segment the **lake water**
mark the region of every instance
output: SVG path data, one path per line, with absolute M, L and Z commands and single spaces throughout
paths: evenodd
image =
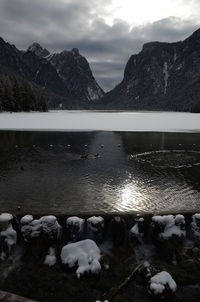
M 173 132 L 97 131 L 70 132 L 66 131 L 61 132 L 37 131 L 0 131 L 0 204 L 1 212 L 5 211 L 22 214 L 29 213 L 41 215 L 50 213 L 64 215 L 123 213 L 140 213 L 191 212 L 200 210 L 200 132 Z M 19 205 L 21 210 L 16 210 Z

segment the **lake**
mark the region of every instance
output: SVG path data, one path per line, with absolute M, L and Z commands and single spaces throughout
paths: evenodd
M 6 113 L 0 114 L 0 196 L 1 212 L 6 211 L 21 214 L 29 213 L 41 215 L 46 214 L 69 215 L 127 213 L 166 213 L 189 212 L 200 211 L 200 126 L 199 115 L 182 113 L 122 113 L 54 112 L 49 113 Z

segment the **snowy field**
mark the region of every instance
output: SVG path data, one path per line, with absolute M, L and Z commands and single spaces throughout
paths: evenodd
M 200 131 L 200 114 L 165 112 L 126 112 L 84 111 L 70 111 L 65 110 L 61 111 L 53 111 L 42 113 L 38 112 L 24 113 L 0 113 L 0 130 L 38 130 L 61 131 L 85 131 L 90 130 L 119 131 L 166 131 L 177 132 Z

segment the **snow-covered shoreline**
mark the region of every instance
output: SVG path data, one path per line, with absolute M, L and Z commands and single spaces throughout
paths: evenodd
M 12 113 L 6 112 L 0 113 L 0 130 L 45 131 L 138 131 L 181 132 L 188 132 L 192 131 L 196 132 L 200 132 L 200 116 L 199 114 L 168 112 L 131 112 L 121 111 L 117 112 L 93 111 L 75 111 L 59 110 L 61 111 L 35 112 L 26 113 L 22 112 L 18 113 Z

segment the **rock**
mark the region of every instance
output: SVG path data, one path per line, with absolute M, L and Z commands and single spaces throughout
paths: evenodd
M 115 216 L 111 221 L 111 236 L 113 243 L 114 246 L 119 247 L 117 246 L 122 246 L 127 244 L 127 234 L 128 234 L 125 220 L 119 216 Z
M 103 97 L 104 93 L 93 77 L 90 67 L 87 61 L 79 52 L 78 48 L 74 48 L 70 51 L 65 50 L 60 53 L 56 53 L 49 56 L 48 60 L 56 70 L 60 78 L 61 78 L 70 94 L 68 95 L 73 99 L 81 101 L 84 104 L 88 104 Z
M 17 242 L 17 234 L 15 230 L 13 228 L 11 222 L 13 220 L 13 216 L 11 214 L 7 213 L 2 213 L 0 216 L 0 259 L 3 260 L 7 257 L 11 255 Z
M 197 213 L 193 215 L 192 218 L 191 227 L 191 231 L 195 240 L 198 241 L 200 241 L 200 214 L 198 213 Z
M 185 219 L 183 215 L 175 215 L 177 216 L 169 215 L 166 215 L 162 216 L 153 216 L 152 219 L 152 224 L 153 238 L 156 245 L 162 256 L 164 256 L 168 261 L 172 261 L 175 262 L 181 260 L 183 252 L 182 247 L 183 249 L 183 239 L 184 241 L 186 235 L 185 226 Z
M 85 220 L 76 216 L 74 216 L 66 219 L 66 227 L 68 231 L 69 235 L 69 236 L 70 241 L 74 241 L 73 242 L 83 239 L 82 237 L 83 235 L 84 224 Z
M 45 57 L 51 54 L 50 53 L 46 48 L 40 47 L 42 46 L 38 43 L 34 42 L 33 44 L 28 47 L 27 51 L 31 51 L 32 52 L 38 56 L 41 57 Z
M 87 235 L 90 239 L 91 238 L 96 241 L 101 242 L 103 239 L 104 223 L 104 219 L 100 216 L 93 216 L 87 219 Z
M 173 295 L 176 291 L 177 287 L 176 283 L 168 272 L 164 271 L 161 272 L 151 277 L 149 284 L 149 293 L 150 291 L 151 295 L 156 296 L 162 298 L 168 298 Z
M 82 275 L 90 272 L 96 274 L 101 270 L 101 266 L 99 262 L 99 261 L 101 257 L 100 251 L 95 242 L 89 239 L 87 239 L 75 243 L 71 243 L 63 247 L 61 253 L 61 260 L 63 264 L 67 264 L 69 267 L 73 267 L 77 264 L 78 265 L 78 269 L 76 270 L 76 274 L 79 279 L 81 275 Z

